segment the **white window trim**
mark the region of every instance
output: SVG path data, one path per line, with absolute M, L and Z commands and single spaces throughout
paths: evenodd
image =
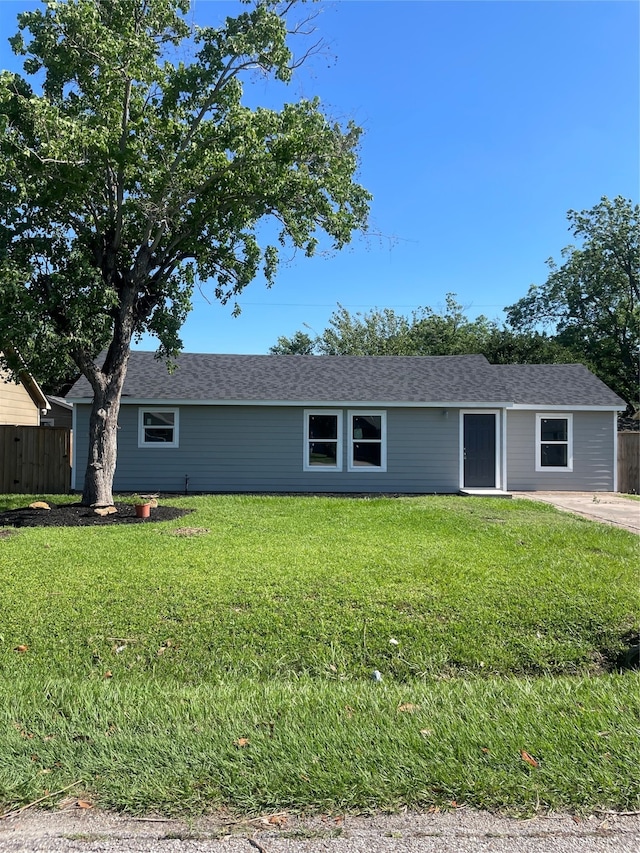
M 161 450 L 175 448 L 179 448 L 179 409 L 171 406 L 145 406 L 138 409 L 138 447 L 148 449 L 159 449 Z M 171 442 L 145 442 L 144 437 L 144 413 L 154 413 L 156 412 L 169 413 L 173 413 L 174 417 L 174 440 Z
M 306 472 L 342 472 L 343 462 L 343 411 L 336 409 L 304 409 L 304 423 L 303 470 Z M 336 461 L 336 466 L 324 465 L 314 465 L 310 464 L 309 453 L 310 440 L 309 433 L 309 417 L 313 415 L 329 415 L 336 416 L 337 420 Z
M 573 470 L 573 414 L 564 412 L 546 413 L 536 413 L 535 467 L 535 471 L 541 473 L 571 473 Z M 567 466 L 543 466 L 541 463 L 541 446 L 542 442 L 541 431 L 541 423 L 543 419 L 565 419 L 567 422 L 567 441 L 549 442 L 545 440 L 544 444 L 567 444 Z
M 385 410 L 381 410 L 362 409 L 360 410 L 349 410 L 347 414 L 347 428 L 348 432 L 347 445 L 348 449 L 347 470 L 354 473 L 364 473 L 368 474 L 383 473 L 387 471 L 387 414 Z M 353 418 L 359 416 L 377 416 L 381 417 L 381 463 L 380 467 L 368 466 L 361 466 L 353 465 L 353 457 L 352 446 L 354 442 L 352 424 Z

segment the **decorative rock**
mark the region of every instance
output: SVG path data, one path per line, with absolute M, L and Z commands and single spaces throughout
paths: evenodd
M 97 515 L 102 517 L 117 513 L 117 510 L 115 506 L 111 505 L 104 507 L 99 507 L 95 508 L 93 512 Z
M 51 508 L 46 502 L 42 501 L 36 501 L 29 505 L 31 509 L 50 510 Z

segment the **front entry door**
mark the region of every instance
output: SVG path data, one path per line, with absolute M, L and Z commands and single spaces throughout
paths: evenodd
M 463 444 L 464 488 L 496 488 L 496 413 L 464 413 Z

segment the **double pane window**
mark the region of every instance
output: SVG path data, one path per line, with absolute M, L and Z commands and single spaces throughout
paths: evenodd
M 572 416 L 543 415 L 539 414 L 536 418 L 536 471 L 572 471 Z
M 139 409 L 139 446 L 178 447 L 178 409 L 157 409 Z
M 373 467 L 380 468 L 382 463 L 382 415 L 353 415 L 351 420 L 352 428 L 352 454 L 351 463 L 353 467 Z
M 348 468 L 352 471 L 386 471 L 386 412 L 349 412 L 349 453 Z
M 305 412 L 305 454 L 304 465 L 305 469 L 322 470 L 340 470 L 342 466 L 341 455 L 342 444 L 341 440 L 342 420 L 341 413 L 333 411 Z

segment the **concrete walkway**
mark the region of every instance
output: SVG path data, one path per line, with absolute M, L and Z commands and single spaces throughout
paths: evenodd
M 616 493 L 600 492 L 511 492 L 514 498 L 523 498 L 548 503 L 561 510 L 577 514 L 592 520 L 619 527 L 640 535 L 640 501 Z
M 160 818 L 135 819 L 97 811 L 82 814 L 62 812 L 34 812 L 0 822 L 0 852 L 5 853 L 182 853 L 263 853 L 636 853 L 640 847 L 640 817 L 636 814 L 618 815 L 605 812 L 579 818 L 564 814 L 554 814 L 523 820 L 462 808 L 450 813 L 353 816 L 298 819 L 289 817 L 280 829 L 264 827 L 259 820 L 222 823 L 214 818 L 199 818 L 189 822 Z

